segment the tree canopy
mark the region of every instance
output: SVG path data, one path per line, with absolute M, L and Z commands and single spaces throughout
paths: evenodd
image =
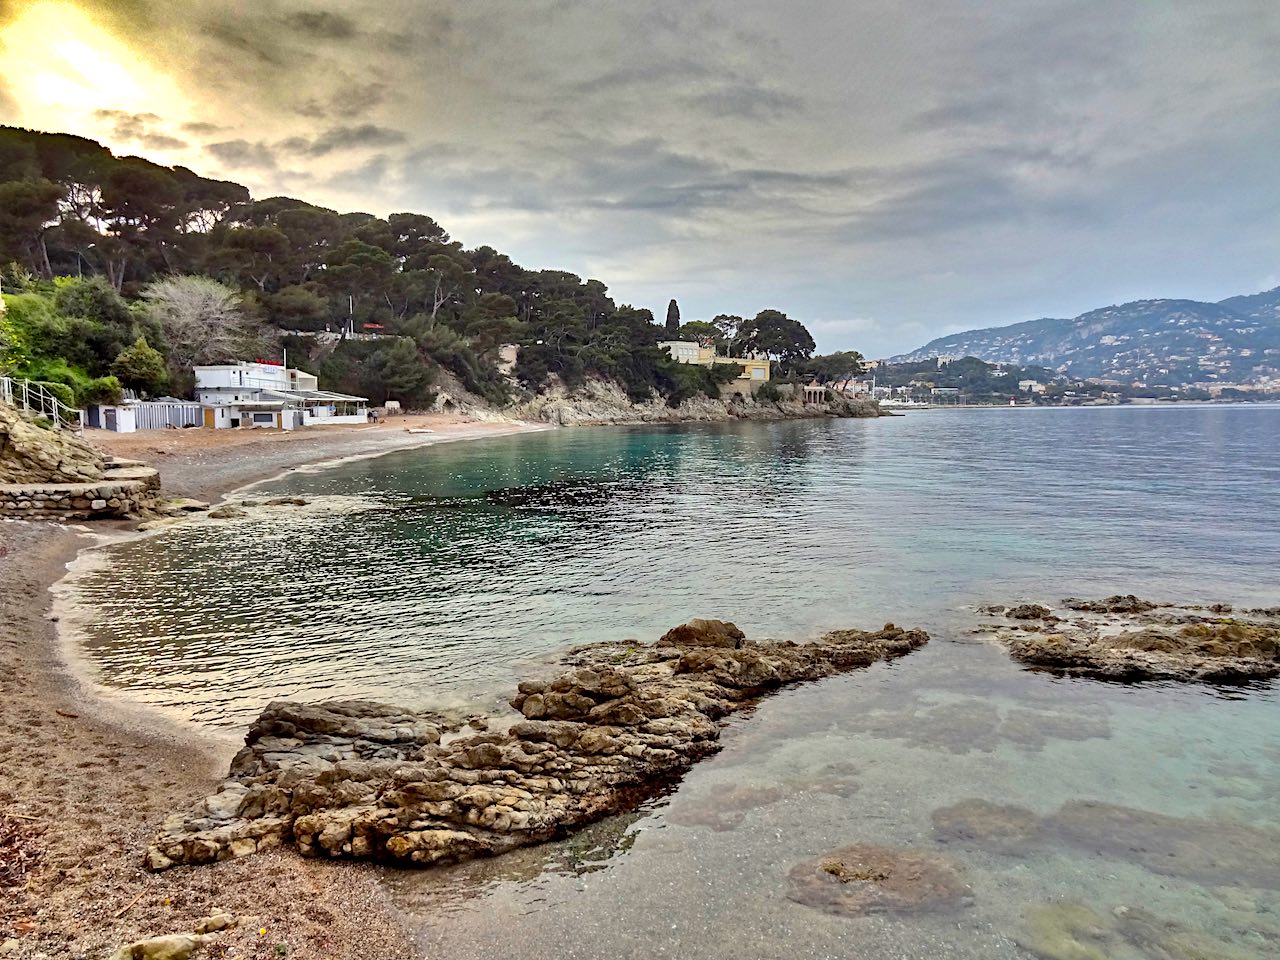
M 467 250 L 434 219 L 422 213 L 345 214 L 290 197 L 255 198 L 240 184 L 204 178 L 184 167 L 165 167 L 138 157 L 115 157 L 103 146 L 85 138 L 0 127 L 0 266 L 6 263 L 5 293 L 26 292 L 49 303 L 26 312 L 30 321 L 0 332 L 9 366 L 35 360 L 61 358 L 67 370 L 42 369 L 85 384 L 119 369 L 135 389 L 156 389 L 142 373 L 154 359 L 137 345 L 140 338 L 167 361 L 168 389 L 181 392 L 191 363 L 247 356 L 276 356 L 287 341 L 290 359 L 319 366 L 329 353 L 339 354 L 330 371 L 364 395 L 427 396 L 435 367 L 446 369 L 472 391 L 501 404 L 516 386 L 538 391 L 554 376 L 572 386 L 591 376 L 615 379 L 639 400 L 656 392 L 669 397 L 688 389 L 687 377 L 656 343 L 683 336 L 735 355 L 763 353 L 789 371 L 814 353 L 814 341 L 802 324 L 773 309 L 746 321 L 730 314 L 682 324 L 678 303 L 672 298 L 663 324 L 647 308 L 615 303 L 605 283 L 556 269 L 526 269 L 489 245 Z M 395 342 L 378 348 L 318 347 L 324 334 L 374 332 Z M 498 372 L 498 349 L 507 342 L 520 346 L 514 382 Z

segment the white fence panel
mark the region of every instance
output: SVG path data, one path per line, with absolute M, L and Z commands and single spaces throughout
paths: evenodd
M 135 412 L 137 430 L 165 429 L 170 427 L 203 426 L 203 407 L 197 403 L 182 403 L 155 401 L 148 401 L 130 405 Z

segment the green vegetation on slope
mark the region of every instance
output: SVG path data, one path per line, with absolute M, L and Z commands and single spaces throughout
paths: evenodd
M 732 366 L 714 371 L 684 369 L 657 346 L 677 333 L 716 343 L 731 355 L 768 354 L 783 375 L 808 376 L 815 343 L 803 325 L 772 309 L 750 319 L 722 316 L 702 331 L 682 329 L 675 300 L 660 325 L 649 310 L 615 304 L 603 283 L 558 270 L 526 270 L 490 246 L 467 250 L 431 217 L 419 213 L 344 214 L 287 197 L 254 200 L 245 187 L 134 157 L 117 158 L 94 140 L 0 126 L 0 253 L 11 316 L 0 330 L 0 362 L 21 375 L 66 384 L 80 403 L 111 395 L 123 385 L 146 393 L 190 391 L 190 364 L 287 354 L 292 364 L 320 372 L 331 389 L 415 403 L 428 398 L 437 368 L 447 369 L 470 391 L 500 405 L 510 399 L 512 383 L 497 370 L 499 347 L 507 342 L 521 346 L 515 377 L 529 391 L 543 388 L 553 375 L 571 387 L 592 376 L 617 380 L 635 400 L 657 393 L 675 402 L 699 392 L 713 394 Z M 343 331 L 378 334 L 370 340 L 336 337 Z

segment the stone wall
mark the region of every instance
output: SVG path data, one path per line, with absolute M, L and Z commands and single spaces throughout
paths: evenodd
M 108 461 L 102 480 L 96 482 L 55 484 L 51 483 L 0 484 L 0 515 L 15 516 L 25 519 L 87 519 L 143 516 L 161 509 L 159 474 L 154 469 L 134 466 L 113 467 Z
M 72 431 L 54 429 L 11 407 L 0 403 L 0 516 L 14 516 L 26 519 L 85 519 L 146 516 L 163 510 L 158 472 L 139 462 L 106 457 Z

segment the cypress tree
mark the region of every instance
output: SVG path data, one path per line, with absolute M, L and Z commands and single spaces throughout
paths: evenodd
M 680 327 L 680 313 L 676 299 L 672 299 L 669 303 L 666 314 L 665 327 L 667 334 L 674 338 L 678 335 Z

